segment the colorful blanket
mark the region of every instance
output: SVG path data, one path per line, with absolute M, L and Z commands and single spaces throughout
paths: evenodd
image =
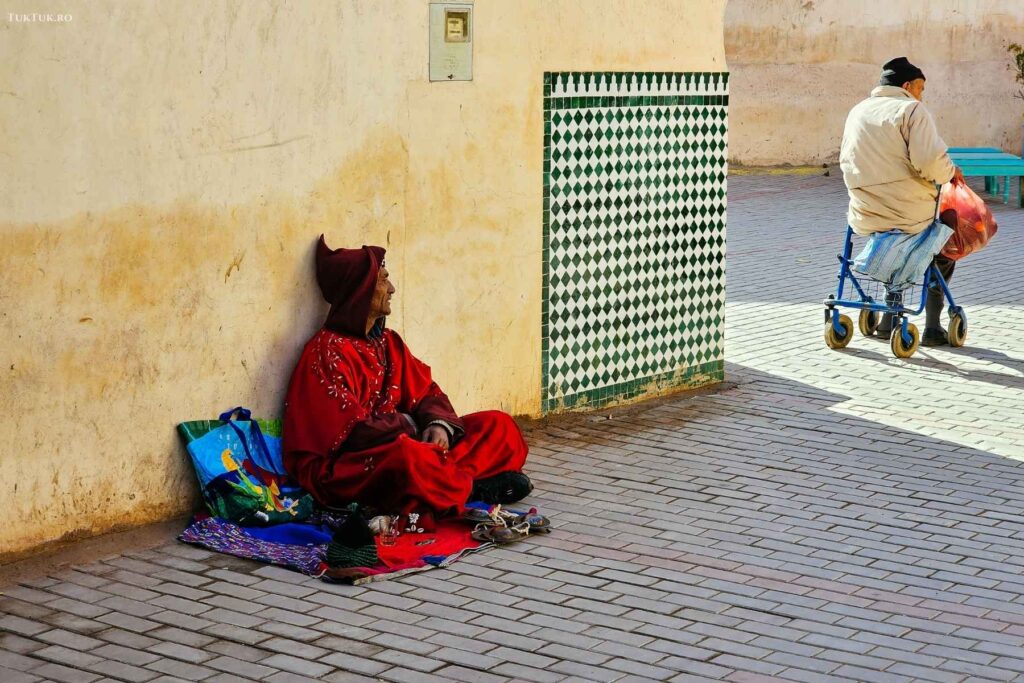
M 286 567 L 328 581 L 356 584 L 388 579 L 408 573 L 447 566 L 465 554 L 479 550 L 492 544 L 482 544 L 470 537 L 472 525 L 457 519 L 439 520 L 434 533 L 403 533 L 398 536 L 394 545 L 384 546 L 376 536 L 377 565 L 364 567 L 330 568 L 325 561 L 327 548 L 333 533 L 330 527 L 315 516 L 309 523 L 285 523 L 267 527 L 243 527 L 228 521 L 201 514 L 178 536 L 181 541 L 236 556 Z

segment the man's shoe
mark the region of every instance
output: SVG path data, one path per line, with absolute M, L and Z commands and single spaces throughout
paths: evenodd
M 529 478 L 521 472 L 504 472 L 494 476 L 475 481 L 468 502 L 480 501 L 490 505 L 514 503 L 526 497 L 533 490 L 533 486 Z
M 941 328 L 926 328 L 921 341 L 921 345 L 927 347 L 934 347 L 948 345 L 948 336 L 945 330 Z

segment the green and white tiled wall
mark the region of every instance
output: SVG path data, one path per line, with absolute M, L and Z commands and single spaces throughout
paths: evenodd
M 728 73 L 553 72 L 544 75 L 543 329 L 542 333 L 543 411 L 605 405 L 654 390 L 719 382 L 724 376 L 724 334 Z

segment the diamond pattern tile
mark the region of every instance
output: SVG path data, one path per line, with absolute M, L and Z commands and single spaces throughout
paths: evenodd
M 543 402 L 545 412 L 583 405 L 601 405 L 672 386 L 705 384 L 722 379 L 727 151 L 727 73 L 612 73 L 560 72 L 545 74 Z

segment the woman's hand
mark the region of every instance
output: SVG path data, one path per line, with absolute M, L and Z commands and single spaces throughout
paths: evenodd
M 423 431 L 422 438 L 423 442 L 439 446 L 443 452 L 448 452 L 450 445 L 448 433 L 443 427 L 437 425 L 432 425 Z

